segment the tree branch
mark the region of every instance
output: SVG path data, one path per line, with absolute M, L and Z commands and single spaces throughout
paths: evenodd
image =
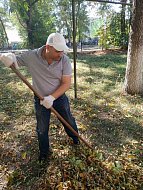
M 109 0 L 86 0 L 89 1 L 100 2 L 107 3 L 120 4 L 130 5 L 131 7 L 132 3 L 127 3 L 119 1 Z

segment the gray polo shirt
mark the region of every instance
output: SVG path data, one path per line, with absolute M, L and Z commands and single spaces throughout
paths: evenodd
M 44 47 L 44 46 L 40 48 L 39 49 L 31 50 L 21 54 L 21 55 L 16 56 L 18 63 L 19 66 L 27 66 L 30 73 L 32 77 L 32 81 L 34 89 L 42 96 L 46 96 L 52 94 L 60 85 L 62 76 L 67 75 L 71 75 L 72 73 L 72 69 L 70 61 L 68 57 L 64 54 L 63 55 L 60 60 L 61 61 L 53 61 L 53 63 L 52 64 L 48 64 L 47 61 L 42 58 L 41 54 Z

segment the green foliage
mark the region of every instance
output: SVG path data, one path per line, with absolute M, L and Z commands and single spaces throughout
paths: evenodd
M 44 44 L 45 44 L 48 35 L 52 32 L 63 32 L 67 39 L 68 38 L 70 42 L 72 38 L 72 2 L 67 0 L 61 1 L 60 0 L 56 1 L 48 0 L 49 1 L 42 0 L 32 1 L 24 1 L 24 3 L 21 1 L 15 0 L 11 0 L 10 9 L 12 14 L 12 18 L 14 25 L 16 22 L 20 35 L 24 41 L 24 44 L 28 44 L 26 46 L 31 48 L 38 47 Z M 77 28 L 78 36 L 80 39 L 87 30 L 88 32 L 88 21 L 86 9 L 86 5 L 81 1 L 80 3 L 79 1 L 75 3 L 77 4 L 76 8 Z
M 3 28 L 1 25 L 1 22 L 0 25 L 1 26 L 0 29 L 0 49 L 2 49 L 5 45 L 6 43 L 7 45 L 7 41 L 4 33 Z
M 101 18 L 96 18 L 95 20 L 94 18 L 91 22 L 91 32 L 90 30 L 91 36 L 92 38 L 96 36 L 98 36 L 99 32 L 99 30 L 103 25 L 103 19 Z
M 54 19 L 52 15 L 53 13 L 53 6 L 51 2 L 49 1 L 40 1 L 36 0 L 38 1 L 25 1 L 24 4 L 20 1 L 11 1 L 11 7 L 12 17 L 14 17 L 14 24 L 18 18 L 17 28 L 18 26 L 20 34 L 21 35 L 23 39 L 25 44 L 28 44 L 25 46 L 32 48 L 38 47 L 44 44 L 45 44 L 47 36 L 48 36 L 50 32 L 54 31 L 55 26 L 54 25 Z
M 90 21 L 87 15 L 88 15 L 88 11 L 87 13 L 86 8 L 87 5 L 82 3 L 79 5 L 79 8 L 76 16 L 77 18 L 77 41 L 80 41 L 85 38 L 87 33 L 89 33 L 89 25 Z
M 5 27 L 6 23 L 8 20 L 8 4 L 7 0 L 3 0 L 0 4 L 0 48 L 3 48 L 8 45 L 8 40 L 6 31 Z
M 111 7 L 106 5 L 107 4 L 103 4 L 101 7 L 100 5 L 99 12 L 97 13 L 101 14 L 102 19 L 103 23 L 101 27 L 98 30 L 97 34 L 100 36 L 99 45 L 103 48 L 107 49 L 111 47 L 120 47 L 124 49 L 127 49 L 128 45 L 129 29 L 130 25 L 129 20 L 130 20 L 130 16 L 126 13 L 126 15 L 124 11 L 126 10 L 131 11 L 122 7 L 120 13 L 118 13 L 111 9 Z M 125 18 L 125 25 L 123 25 L 124 20 Z M 121 14 L 124 13 L 123 15 Z
M 115 14 L 112 19 L 110 24 L 109 29 L 110 31 L 109 32 L 112 37 L 111 41 L 110 39 L 110 44 L 112 44 L 112 45 L 120 47 L 123 43 L 126 46 L 128 46 L 128 36 L 129 34 L 127 29 L 128 27 L 128 26 L 127 24 L 125 30 L 126 32 L 124 38 L 125 39 L 122 39 L 121 28 L 121 20 L 120 16 L 121 18 L 120 14 Z
M 73 24 L 72 21 L 72 1 L 62 0 L 58 0 L 60 1 L 55 1 L 55 18 L 56 18 L 55 22 L 57 29 L 60 33 L 62 30 L 64 34 L 65 34 L 69 41 L 72 41 Z M 85 37 L 85 33 L 89 32 L 89 20 L 86 9 L 87 5 L 85 2 L 81 1 L 76 1 L 75 4 L 75 14 L 76 26 L 77 36 L 76 40 L 79 41 L 83 38 Z
M 42 6 L 40 2 L 39 2 L 37 6 L 34 7 L 32 11 L 33 15 L 32 20 L 32 24 L 33 32 L 32 30 L 34 42 L 34 47 L 39 47 L 45 44 L 48 36 L 51 32 L 55 32 L 55 24 L 54 26 L 55 19 L 52 15 L 52 6 L 51 4 L 51 8 L 49 3 L 42 4 Z M 46 10 L 45 8 L 46 5 Z
M 106 26 L 104 25 L 99 28 L 98 32 L 97 32 L 100 37 L 99 45 L 105 48 L 105 49 L 109 48 L 113 46 L 114 47 L 122 47 L 123 43 L 124 44 L 124 48 L 126 49 L 128 45 L 128 38 L 129 36 L 128 25 L 126 25 L 126 30 L 125 28 L 126 33 L 124 34 L 124 38 L 122 38 L 121 27 L 121 20 L 120 16 L 121 17 L 119 13 L 114 13 L 111 20 L 105 24 L 107 25 Z

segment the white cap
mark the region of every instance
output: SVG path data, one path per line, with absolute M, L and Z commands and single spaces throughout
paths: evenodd
M 64 38 L 62 34 L 58 33 L 52 33 L 48 36 L 46 44 L 53 47 L 58 51 L 68 51 L 69 49 L 67 45 L 66 44 L 65 38 Z

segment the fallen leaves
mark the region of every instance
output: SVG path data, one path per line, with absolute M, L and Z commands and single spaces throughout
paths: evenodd
M 82 142 L 79 148 L 72 147 L 61 125 L 53 115 L 51 119 L 50 138 L 52 148 L 54 152 L 49 165 L 41 165 L 37 162 L 38 158 L 38 144 L 35 129 L 36 124 L 33 106 L 33 97 L 29 90 L 11 71 L 0 66 L 1 93 L 0 128 L 1 149 L 0 162 L 0 188 L 4 190 L 70 190 L 143 190 L 143 129 L 143 121 L 142 117 L 143 111 L 142 107 L 143 103 L 142 98 L 135 96 L 121 96 L 119 89 L 116 87 L 121 87 L 120 81 L 122 81 L 123 74 L 121 74 L 120 66 L 124 67 L 124 62 L 120 64 L 117 60 L 122 59 L 121 55 L 117 55 L 113 57 L 117 62 L 111 61 L 111 55 L 105 55 L 108 57 L 95 57 L 91 56 L 85 58 L 84 55 L 80 58 L 80 63 L 78 66 L 79 82 L 80 80 L 79 89 L 78 100 L 73 100 L 72 88 L 69 92 L 73 113 L 77 121 L 81 135 L 89 141 L 95 149 L 94 151 L 89 150 Z M 112 62 L 106 62 L 106 58 Z M 118 75 L 118 82 L 116 77 Z

